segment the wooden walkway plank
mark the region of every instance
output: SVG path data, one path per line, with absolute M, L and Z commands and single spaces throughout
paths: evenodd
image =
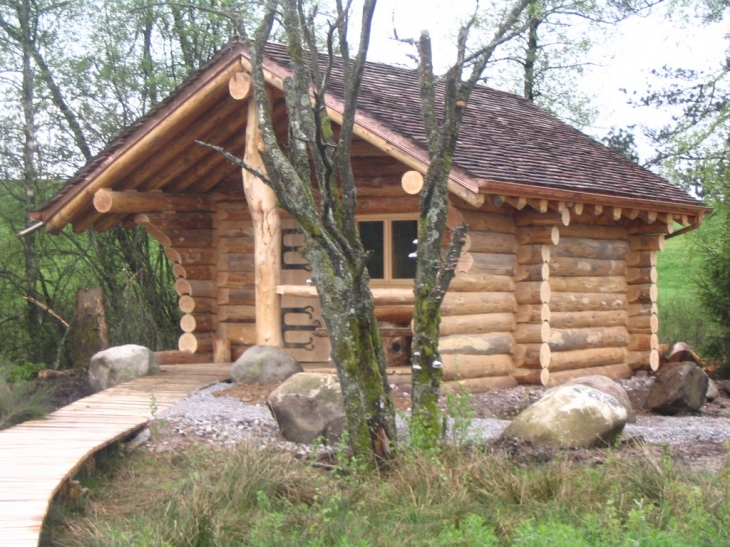
M 0 432 L 0 544 L 16 547 L 37 547 L 43 522 L 51 500 L 64 482 L 73 477 L 88 457 L 98 450 L 130 435 L 133 431 L 142 427 L 155 415 L 160 414 L 192 392 L 215 382 L 230 379 L 230 365 L 210 364 L 190 365 L 163 365 L 161 374 L 137 379 L 79 400 L 49 415 L 47 419 L 27 422 Z

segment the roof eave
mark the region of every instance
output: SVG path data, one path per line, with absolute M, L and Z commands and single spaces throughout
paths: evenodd
M 134 160 L 136 150 L 142 149 L 165 132 L 166 128 L 190 113 L 205 94 L 227 83 L 236 71 L 241 71 L 239 51 L 243 46 L 234 43 L 228 54 L 207 70 L 191 85 L 173 101 L 156 112 L 135 131 L 125 139 L 123 145 L 108 155 L 88 172 L 84 174 L 82 180 L 73 186 L 55 202 L 33 215 L 45 223 L 46 229 L 52 233 L 58 233 L 68 224 L 74 220 L 75 213 L 79 211 L 87 200 L 92 200 L 96 190 L 109 187 L 111 182 L 128 168 L 128 164 Z M 106 153 L 102 151 L 97 157 Z
M 713 208 L 700 204 L 695 205 L 677 203 L 664 200 L 651 200 L 613 194 L 543 187 L 521 183 L 497 181 L 478 179 L 480 194 L 501 194 L 518 197 L 579 202 L 612 207 L 618 207 L 684 215 L 702 215 L 712 212 Z

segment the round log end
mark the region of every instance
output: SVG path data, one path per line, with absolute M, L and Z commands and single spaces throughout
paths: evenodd
M 193 353 L 197 352 L 198 345 L 198 341 L 194 334 L 187 332 L 180 336 L 178 343 L 178 347 L 180 351 L 189 351 Z
M 540 364 L 543 369 L 547 369 L 549 366 L 551 358 L 551 350 L 548 343 L 541 344 L 540 352 L 539 356 Z
M 660 362 L 659 351 L 655 349 L 651 351 L 650 355 L 650 359 L 649 363 L 652 371 L 654 371 L 658 370 Z
M 547 368 L 543 368 L 540 373 L 540 379 L 541 385 L 546 386 L 548 385 L 550 377 L 549 369 Z
M 180 320 L 180 327 L 184 333 L 190 333 L 195 331 L 197 324 L 196 320 L 194 316 L 189 314 L 185 314 Z
M 182 264 L 182 258 L 180 254 L 177 250 L 167 247 L 164 251 L 166 256 L 168 260 L 175 264 Z
M 93 204 L 96 210 L 101 213 L 106 213 L 110 211 L 112 207 L 112 197 L 110 191 L 105 189 L 101 189 L 96 192 L 93 199 Z
M 550 240 L 553 246 L 554 245 L 558 245 L 559 243 L 560 237 L 559 230 L 557 226 L 553 226 L 552 228 L 551 226 L 550 236 Z
M 192 294 L 192 287 L 189 281 L 185 279 L 180 278 L 175 281 L 175 290 L 179 296 L 190 295 Z
M 550 326 L 548 322 L 543 322 L 541 326 L 540 333 L 542 342 L 545 343 L 549 341 L 551 332 Z
M 568 226 L 570 223 L 570 211 L 567 207 L 560 212 L 561 216 L 561 220 L 563 224 L 563 225 Z
M 542 245 L 541 248 L 541 256 L 544 263 L 549 263 L 551 254 L 550 250 L 550 246 L 546 245 Z
M 179 300 L 179 308 L 184 312 L 188 314 L 192 313 L 195 309 L 195 301 L 192 296 L 184 295 Z
M 548 281 L 542 281 L 540 287 L 540 296 L 541 302 L 546 304 L 549 303 L 551 296 L 551 289 L 550 285 Z
M 551 312 L 550 308 L 548 304 L 544 303 L 541 307 L 541 321 L 543 322 L 547 322 L 549 323 L 551 319 Z
M 424 179 L 422 174 L 417 171 L 411 170 L 404 173 L 401 179 L 401 183 L 403 188 L 406 193 L 413 195 L 420 193 L 423 187 L 424 183 Z
M 251 79 L 250 75 L 244 72 L 239 72 L 234 74 L 229 81 L 229 91 L 232 98 L 236 100 L 243 100 L 249 96 L 251 89 Z

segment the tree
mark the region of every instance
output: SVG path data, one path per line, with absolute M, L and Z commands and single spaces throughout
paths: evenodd
M 639 160 L 634 134 L 630 131 L 635 126 L 630 126 L 629 129 L 617 128 L 611 128 L 608 134 L 602 140 L 603 144 L 614 151 L 623 155 L 634 162 L 638 162 Z
M 300 223 L 307 244 L 299 251 L 309 261 L 319 296 L 345 401 L 349 439 L 354 453 L 372 462 L 390 457 L 395 438 L 394 415 L 366 265 L 368 256 L 363 247 L 355 220 L 356 188 L 350 158 L 350 149 L 375 0 L 364 1 L 357 52 L 353 58 L 348 40 L 349 6 L 336 2 L 336 18 L 329 25 L 326 41 L 327 56 L 318 55 L 314 12 L 307 12 L 300 0 L 268 0 L 262 23 L 251 38 L 245 37 L 250 51 L 254 93 L 262 137 L 260 152 L 265 171 L 249 160 L 227 156 L 273 189 L 279 204 Z M 521 0 L 507 11 L 491 42 L 468 55 L 467 44 L 473 21 L 461 28 L 456 63 L 442 80 L 433 73 L 430 38 L 425 32 L 418 43 L 421 98 L 430 162 L 422 191 L 415 286 L 414 335 L 412 349 L 414 423 L 430 443 L 436 443 L 441 429 L 437 402 L 442 372 L 438 352 L 439 310 L 464 241 L 467 226 L 462 224 L 456 229 L 445 257 L 441 256 L 448 202 L 448 182 L 463 112 L 470 95 L 496 48 L 527 28 L 524 12 L 529 0 Z M 289 121 L 289 136 L 286 150 L 276 139 L 263 71 L 264 50 L 278 15 L 287 45 L 292 76 L 283 81 Z M 335 63 L 344 81 L 344 112 L 336 139 L 326 112 L 325 97 Z M 470 70 L 468 79 L 462 79 L 463 70 Z
M 108 141 L 145 112 L 220 48 L 234 31 L 230 19 L 185 8 L 170 9 L 135 0 L 108 0 L 92 3 L 1 0 L 0 9 L 0 63 L 3 73 L 0 86 L 3 108 L 0 114 L 1 139 L 0 206 L 0 287 L 5 295 L 0 305 L 0 334 L 7 342 L 2 346 L 6 357 L 20 361 L 57 363 L 67 328 L 45 309 L 49 308 L 65 320 L 72 318 L 76 289 L 91 284 L 104 287 L 113 343 L 138 342 L 159 350 L 169 348 L 175 338 L 179 314 L 171 287 L 172 271 L 159 246 L 140 228 L 127 231 L 117 226 L 79 236 L 50 238 L 41 231 L 29 233 L 20 240 L 14 234 L 30 226 L 28 215 Z
M 594 44 L 604 39 L 615 25 L 629 17 L 642 14 L 662 0 L 630 0 L 623 2 L 612 0 L 596 0 L 588 2 L 573 0 L 532 0 L 526 9 L 531 21 L 529 27 L 512 42 L 505 47 L 505 51 L 491 63 L 492 67 L 487 71 L 488 76 L 501 87 L 509 88 L 554 113 L 568 123 L 580 128 L 590 125 L 595 118 L 596 113 L 589 100 L 575 85 L 576 81 L 590 64 L 587 57 Z
M 686 307 L 695 314 L 683 309 L 676 323 L 699 322 L 702 326 L 701 351 L 708 356 L 730 361 L 730 343 L 728 345 L 730 292 L 730 248 L 727 243 L 730 239 L 730 201 L 730 65 L 726 51 L 719 51 L 714 69 L 704 72 L 689 68 L 664 67 L 653 72 L 659 81 L 638 101 L 638 105 L 659 108 L 672 114 L 671 121 L 662 127 L 644 130 L 657 151 L 647 164 L 659 170 L 666 178 L 703 199 L 716 210 L 700 231 L 694 233 L 696 247 L 703 259 L 696 288 L 699 291 L 686 299 Z M 726 14 L 728 2 L 698 2 L 701 22 L 713 22 L 721 20 Z M 660 299 L 660 312 L 671 311 Z M 687 326 L 683 331 L 691 333 L 693 326 Z M 682 297 L 678 296 L 677 303 L 682 303 Z
M 416 277 L 414 287 L 415 298 L 412 351 L 413 388 L 412 397 L 413 425 L 420 429 L 419 436 L 431 445 L 439 440 L 441 429 L 438 402 L 441 380 L 443 373 L 438 348 L 441 303 L 454 275 L 454 267 L 460 255 L 467 229 L 463 223 L 456 227 L 446 256 L 442 257 L 441 251 L 445 233 L 448 202 L 448 179 L 465 108 L 474 89 L 497 48 L 522 33 L 533 24 L 533 19 L 525 14 L 530 0 L 518 0 L 503 16 L 490 42 L 470 54 L 467 53 L 469 34 L 474 22 L 474 18 L 461 27 L 457 44 L 456 62 L 447 72 L 440 84 L 434 74 L 430 35 L 423 32 L 418 43 L 419 63 L 419 80 L 424 126 L 428 142 L 429 164 L 421 194 Z

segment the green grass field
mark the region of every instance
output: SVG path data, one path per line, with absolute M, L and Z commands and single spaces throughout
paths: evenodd
M 658 254 L 658 273 L 659 301 L 663 303 L 672 301 L 681 296 L 692 295 L 696 292 L 697 280 L 699 276 L 702 262 L 702 255 L 699 245 L 698 236 L 692 232 L 667 240 L 665 250 Z
M 86 483 L 92 493 L 69 507 L 55 504 L 47 520 L 41 545 L 51 547 L 243 547 L 387 547 L 398 545 L 425 547 L 676 547 L 713 547 L 730 544 L 730 500 L 725 473 L 677 466 L 658 448 L 623 457 L 607 452 L 603 465 L 590 465 L 559 456 L 549 462 L 513 462 L 508 453 L 446 449 L 438 453 L 402 452 L 383 475 L 338 474 L 314 468 L 286 454 L 264 451 L 252 446 L 221 450 L 195 446 L 183 453 L 163 455 L 142 452 L 104 463 Z
M 721 235 L 721 229 L 725 219 L 720 213 L 707 216 L 700 229 L 666 240 L 666 249 L 658 254 L 658 273 L 660 330 L 659 335 L 661 343 L 685 342 L 694 347 L 702 357 L 722 358 L 725 353 L 723 340 L 726 336 L 725 330 L 713 322 L 704 308 L 699 289 L 699 283 L 702 273 L 704 249 L 713 245 Z

